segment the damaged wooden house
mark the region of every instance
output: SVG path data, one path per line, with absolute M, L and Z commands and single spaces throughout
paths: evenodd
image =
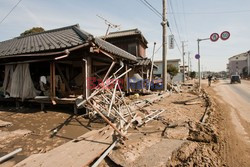
M 148 42 L 140 30 L 136 29 L 130 29 L 130 30 L 111 32 L 107 35 L 103 37 L 102 38 L 116 46 L 126 51 L 135 56 L 138 62 L 134 65 L 134 67 L 130 73 L 129 74 L 129 89 L 126 90 L 128 91 L 140 91 L 138 92 L 144 91 L 149 83 L 150 73 L 152 63 L 151 59 L 147 58 L 146 53 L 147 46 Z M 156 70 L 157 66 L 154 65 L 153 66 Z
M 0 64 L 1 75 L 0 79 L 1 83 L 1 101 L 12 100 L 17 102 L 24 101 L 40 103 L 43 109 L 44 104 L 73 104 L 75 107 L 75 101 L 80 94 L 84 98 L 88 97 L 98 84 L 109 77 L 114 73 L 122 73 L 129 68 L 137 64 L 139 55 L 133 55 L 118 47 L 100 38 L 94 36 L 80 29 L 79 25 L 65 27 L 51 30 L 11 39 L 6 41 L 0 42 Z M 143 45 L 142 49 L 146 49 L 146 40 L 141 38 L 144 42 L 137 46 L 130 46 L 130 49 L 136 48 L 139 52 L 138 53 L 142 54 L 141 59 L 143 60 L 145 53 L 136 47 Z M 121 84 L 125 90 L 127 87 L 128 73 L 121 78 Z M 111 37 L 106 38 L 111 40 Z

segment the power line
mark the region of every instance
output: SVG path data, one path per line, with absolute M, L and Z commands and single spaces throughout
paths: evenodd
M 180 40 L 180 43 L 182 41 L 180 37 L 179 29 L 177 23 L 175 15 L 173 13 L 173 17 L 176 28 L 179 40 Z M 170 7 L 172 12 L 174 13 L 174 10 L 172 5 L 172 1 L 170 0 L 169 1 Z
M 19 0 L 15 5 L 7 14 L 0 22 L 0 25 L 12 12 L 19 4 L 22 0 Z
M 154 7 L 146 0 L 144 0 L 152 9 L 162 17 L 162 14 Z
M 149 4 L 147 1 L 147 3 L 143 0 L 137 0 L 140 2 L 148 8 L 159 17 L 162 19 L 162 14 L 159 14 L 159 10 L 158 12 L 154 7 L 152 8 L 151 6 L 153 5 L 147 5 Z
M 187 24 L 186 14 L 185 14 L 184 14 L 183 18 L 184 16 L 184 27 L 186 34 L 186 38 L 189 39 L 189 35 L 188 31 Z M 184 13 L 185 13 L 185 8 L 184 4 L 184 0 L 182 0 L 182 9 Z
M 162 15 L 157 9 L 152 6 L 154 5 L 152 5 L 146 0 L 137 0 L 140 2 L 148 8 L 159 17 L 162 19 Z M 179 46 L 175 38 L 174 39 L 174 40 L 178 49 L 181 55 L 181 51 Z M 171 35 L 174 35 L 169 25 L 168 27 L 170 31 Z M 156 51 L 155 53 L 157 53 L 160 49 L 162 46 L 162 44 Z
M 234 10 L 232 11 L 217 11 L 211 12 L 213 11 L 201 12 L 170 12 L 167 14 L 213 14 L 211 15 L 216 14 L 225 14 L 240 13 L 245 13 L 250 12 L 250 10 Z

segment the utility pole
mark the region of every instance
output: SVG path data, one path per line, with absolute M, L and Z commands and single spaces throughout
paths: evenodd
M 185 48 L 185 44 L 184 46 L 185 42 L 188 42 L 186 41 L 182 41 L 182 52 L 183 66 L 183 79 L 182 79 L 184 84 L 185 80 L 185 56 L 184 58 L 185 54 L 185 50 L 184 52 Z
M 162 18 L 162 22 L 161 24 L 163 28 L 162 41 L 162 55 L 163 69 L 163 73 L 162 71 L 163 77 L 162 75 L 163 79 L 163 91 L 167 91 L 167 32 L 166 30 L 167 26 L 166 11 L 167 13 L 166 8 L 166 0 L 161 1 L 163 2 L 163 9 Z
M 190 52 L 188 52 L 188 78 L 190 74 L 191 65 L 190 58 Z
M 184 84 L 185 80 L 185 61 L 184 54 L 185 56 L 184 47 L 184 41 L 182 41 L 182 57 L 183 61 L 182 59 L 183 63 L 183 80 L 182 78 Z

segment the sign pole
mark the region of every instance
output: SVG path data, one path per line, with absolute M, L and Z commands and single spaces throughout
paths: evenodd
M 199 82 L 199 91 L 201 87 L 201 77 L 200 62 L 200 41 L 208 40 L 212 40 L 210 41 L 215 42 L 220 38 L 223 40 L 227 40 L 230 36 L 230 32 L 226 31 L 222 32 L 220 36 L 218 33 L 212 33 L 210 36 L 210 38 L 199 39 L 199 38 L 197 39 L 198 49 L 198 54 L 196 55 L 196 59 L 198 59 L 198 66 Z
M 198 84 L 199 82 L 199 91 L 201 87 L 201 79 L 200 66 L 200 57 L 198 60 L 198 70 L 199 80 Z M 198 55 L 200 55 L 200 46 L 199 45 L 200 39 L 197 39 L 198 47 Z

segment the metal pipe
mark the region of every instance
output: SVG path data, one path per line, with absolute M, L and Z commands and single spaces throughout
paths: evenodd
M 110 146 L 101 156 L 91 167 L 97 167 L 105 157 L 109 154 L 112 149 L 113 151 L 113 149 L 116 145 L 118 143 L 119 139 L 118 138 L 115 142 L 114 141 L 112 145 L 110 145 Z
M 12 157 L 16 154 L 22 151 L 22 148 L 19 148 L 14 151 L 0 158 L 0 163 L 1 163 L 8 159 Z
M 150 91 L 151 82 L 152 80 L 153 70 L 154 60 L 155 48 L 156 42 L 154 42 L 154 46 L 153 50 L 152 61 L 150 73 L 150 77 L 149 84 L 148 91 Z
M 77 107 L 79 107 L 84 104 L 90 99 L 100 92 L 100 91 L 103 89 L 101 88 L 105 86 L 104 84 L 103 86 L 99 88 L 97 89 L 96 90 L 96 91 L 91 94 L 86 100 L 84 100 L 78 104 L 77 103 Z M 123 76 L 127 73 L 131 71 L 132 69 L 131 68 L 129 69 L 123 73 L 115 79 L 108 83 L 109 84 L 105 85 L 108 86 L 114 83 L 115 81 L 116 83 L 116 79 L 117 80 Z
M 115 61 L 113 61 L 110 66 L 103 80 L 104 81 L 105 81 L 111 71 L 115 64 Z
M 109 106 L 108 115 L 109 117 L 112 107 L 113 103 L 115 99 L 116 90 L 118 83 L 118 79 L 116 82 L 112 96 L 111 101 Z

